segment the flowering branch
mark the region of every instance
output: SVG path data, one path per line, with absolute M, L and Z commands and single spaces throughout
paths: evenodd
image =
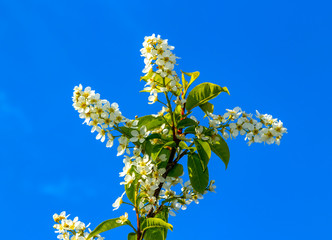
M 190 90 L 191 86 L 199 76 L 199 72 L 182 72 L 181 82 L 174 68 L 178 57 L 173 53 L 174 47 L 169 45 L 168 41 L 154 35 L 145 38 L 141 52 L 144 59 L 145 67 L 143 71 L 146 75 L 140 78 L 146 82 L 142 91 L 149 93 L 148 104 L 162 103 L 161 111 L 155 114 L 129 119 L 123 116 L 117 103 L 111 103 L 101 99 L 99 94 L 89 87 L 83 88 L 82 84 L 74 88 L 73 106 L 79 113 L 79 117 L 85 119 L 83 123 L 91 127 L 91 132 L 97 132 L 96 139 L 106 143 L 106 147 L 112 147 L 116 138 L 118 141 L 117 156 L 125 155 L 123 161 L 124 165 L 123 170 L 118 174 L 125 179 L 120 184 L 125 186 L 125 191 L 112 205 L 116 211 L 124 203 L 132 206 L 135 212 L 137 227 L 132 226 L 127 213 L 122 216 L 104 221 L 92 231 L 76 218 L 70 221 L 64 212 L 54 215 L 56 233 L 59 239 L 72 240 L 105 239 L 98 234 L 114 228 L 127 225 L 135 231 L 128 234 L 128 240 L 165 240 L 167 231 L 174 228 L 168 221 L 169 215 L 174 216 L 180 209 L 185 210 L 194 201 L 197 205 L 207 192 L 215 192 L 215 181 L 210 179 L 208 168 L 208 164 L 213 153 L 222 160 L 227 168 L 231 156 L 226 141 L 242 135 L 249 145 L 255 143 L 280 144 L 282 137 L 287 131 L 282 122 L 268 114 L 262 114 L 256 111 L 256 115 L 244 112 L 240 107 L 229 109 L 223 114 L 214 114 L 214 105 L 209 102 L 222 93 L 229 93 L 227 88 L 208 82 L 199 84 Z M 208 126 L 204 126 L 193 114 L 197 109 L 201 109 L 208 120 Z M 184 165 L 187 166 L 188 173 L 187 182 L 182 181 L 185 177 Z M 130 202 L 123 202 L 124 194 Z M 182 159 L 187 159 L 187 164 L 183 163 Z M 186 81 L 186 76 L 191 78 Z

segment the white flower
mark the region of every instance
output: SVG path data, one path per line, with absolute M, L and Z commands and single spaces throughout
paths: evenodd
M 85 224 L 83 222 L 79 221 L 76 221 L 74 225 L 75 225 L 75 230 L 78 231 L 84 231 L 86 228 L 87 227 L 91 224 L 88 224 L 88 226 L 85 226 Z M 76 219 L 78 220 L 78 218 Z
M 153 89 L 150 93 L 150 94 L 149 98 L 148 96 L 149 104 L 151 104 L 155 103 L 158 99 L 158 94 L 157 90 Z
M 284 126 L 283 128 L 283 124 L 279 119 L 279 121 L 272 124 L 273 125 L 271 130 L 274 136 L 281 136 L 285 133 L 287 133 L 287 130 Z
M 277 120 L 278 119 L 273 119 L 272 115 L 266 114 L 260 114 L 256 109 L 256 117 L 259 118 L 263 125 L 264 124 L 266 126 L 274 124 Z
M 167 108 L 163 106 L 161 111 L 159 112 L 157 113 L 159 114 L 152 114 L 152 116 L 157 117 L 163 116 L 165 112 L 168 112 L 168 108 Z
M 190 119 L 194 120 L 197 124 L 198 122 L 198 121 L 195 116 L 190 116 Z
M 165 177 L 164 179 L 163 175 L 166 171 L 166 169 L 165 168 L 161 168 L 159 169 L 155 166 L 154 166 L 152 174 L 152 176 L 158 183 L 163 182 L 165 182 Z
M 86 238 L 85 237 L 80 235 L 81 234 L 77 234 L 70 239 L 72 240 L 85 240 Z
M 68 232 L 64 232 L 64 233 L 58 235 L 57 238 L 61 240 L 70 240 L 70 237 Z
M 242 124 L 234 123 L 230 123 L 229 127 L 230 127 L 232 135 L 232 136 L 237 137 L 239 133 L 242 135 L 246 134 L 246 131 L 244 129 Z
M 140 147 L 139 148 L 135 147 L 133 151 L 133 153 L 135 157 L 139 157 L 141 155 L 142 151 Z
M 91 115 L 92 119 L 92 121 L 90 121 L 88 125 L 91 126 L 92 126 L 91 133 L 95 132 L 97 129 L 99 123 L 100 125 L 100 119 L 94 115 Z
M 99 127 L 97 127 L 98 136 L 97 134 L 96 139 L 99 140 L 100 138 L 101 142 L 103 142 L 105 141 L 106 133 L 107 133 L 106 130 Z
M 195 134 L 198 139 L 201 139 L 205 141 L 210 139 L 208 138 L 210 137 L 205 136 L 203 133 L 203 126 L 198 126 L 200 127 L 196 127 L 195 130 L 196 134 Z
M 107 134 L 108 140 L 106 146 L 107 147 L 111 148 L 113 145 L 114 138 L 112 134 L 108 133 Z
M 69 215 L 66 216 L 66 212 L 64 211 L 59 214 L 61 215 L 55 214 L 53 216 L 53 218 L 55 222 L 60 222 L 62 220 L 67 219 L 67 218 Z
M 129 141 L 129 139 L 123 136 L 122 136 L 117 140 L 119 141 L 119 145 L 117 149 L 118 153 L 117 152 L 117 156 L 123 155 L 126 150 L 127 150 L 127 153 L 130 154 L 129 148 L 128 150 L 127 148 Z
M 128 216 L 127 211 L 124 215 L 120 216 L 118 220 L 116 220 L 116 223 L 122 224 L 126 223 L 128 219 Z
M 267 143 L 268 144 L 272 144 L 276 141 L 275 140 L 272 130 L 271 132 L 272 129 L 262 128 L 264 129 L 261 129 L 260 133 L 261 135 L 261 139 L 262 141 Z
M 150 168 L 147 166 L 143 167 L 141 167 L 137 169 L 138 173 L 140 174 L 142 179 L 146 179 L 148 175 L 152 172 L 151 168 Z
M 141 185 L 144 192 L 149 196 L 153 196 L 154 192 L 158 187 L 159 181 L 158 183 L 155 179 L 151 178 L 146 178 L 145 180 L 141 180 Z
M 203 199 L 203 195 L 199 193 L 193 193 L 192 196 L 192 201 L 193 199 L 195 203 L 198 204 L 199 204 L 199 200 L 198 202 L 199 199 Z
M 169 212 L 170 215 L 174 217 L 176 216 L 176 214 L 173 210 L 172 212 L 172 209 L 170 209 Z
M 209 126 L 213 128 L 218 128 L 220 125 L 220 121 L 219 121 L 215 119 L 209 119 Z
M 210 183 L 209 187 L 209 191 L 213 192 L 217 192 L 215 191 L 216 187 L 214 184 L 216 182 L 213 180 L 211 180 Z
M 111 205 L 114 207 L 113 211 L 118 209 L 123 202 L 123 200 L 122 199 L 125 193 L 124 191 L 123 193 L 120 198 L 119 196 L 114 203 Z
M 166 154 L 160 154 L 156 160 L 157 162 L 162 161 L 160 162 L 164 162 L 168 160 Z
M 125 176 L 130 173 L 131 167 L 132 167 L 132 163 L 126 163 L 124 169 L 123 167 L 123 171 L 119 173 L 120 178 L 121 177 Z
M 241 114 L 241 109 L 240 107 L 236 107 L 232 110 L 228 109 L 225 109 L 228 111 L 224 114 L 223 118 L 228 119 L 226 118 L 233 120 L 237 119 Z
M 254 125 L 251 125 L 251 128 L 250 126 L 249 131 L 246 136 L 245 140 L 249 140 L 248 144 L 249 144 L 250 147 L 251 143 L 255 142 L 257 143 L 261 142 L 261 138 L 259 132 L 260 134 L 260 130 L 262 127 L 262 123 L 259 122 Z
M 150 131 L 147 131 L 147 130 L 146 126 L 143 126 L 141 127 L 139 132 L 136 130 L 131 131 L 131 135 L 134 137 L 130 138 L 131 143 L 132 142 L 135 142 L 140 141 L 138 142 L 142 143 L 144 142 L 146 137 L 150 134 Z
M 127 120 L 125 126 L 128 128 L 137 128 L 138 122 L 138 120 Z
M 126 175 L 124 181 L 125 179 L 125 182 L 121 182 L 120 185 L 128 185 L 129 188 L 131 185 L 135 180 L 135 173 L 130 174 L 132 175 L 128 174 Z
M 181 105 L 181 107 L 184 107 L 185 102 L 186 104 L 186 99 L 180 99 L 180 97 L 176 97 L 178 98 L 174 101 L 176 103 L 174 104 Z M 176 82 L 174 81 L 173 85 L 174 83 L 174 86 L 176 86 Z M 174 89 L 171 90 L 175 91 L 174 90 L 176 91 L 177 89 L 172 90 Z

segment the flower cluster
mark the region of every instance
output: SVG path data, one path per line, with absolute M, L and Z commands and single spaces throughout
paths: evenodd
M 147 73 L 152 70 L 154 65 L 156 65 L 157 70 L 156 72 L 161 75 L 162 78 L 167 77 L 173 80 L 175 76 L 177 76 L 174 70 L 174 66 L 176 62 L 177 57 L 171 52 L 175 48 L 172 46 L 168 45 L 168 39 L 162 40 L 158 34 L 157 38 L 154 33 L 153 35 L 146 37 L 143 43 L 143 48 L 140 50 L 143 57 L 145 57 L 144 62 L 146 66 L 144 67 L 143 73 Z
M 80 113 L 79 118 L 84 119 L 84 123 L 92 127 L 91 131 L 92 133 L 96 131 L 98 132 L 96 139 L 102 142 L 106 141 L 106 147 L 112 147 L 115 136 L 110 133 L 115 130 L 120 130 L 119 126 L 121 123 L 128 128 L 137 129 L 138 121 L 125 118 L 122 114 L 117 103 L 110 104 L 110 101 L 100 99 L 100 94 L 97 93 L 89 87 L 87 87 L 83 90 L 81 83 L 80 85 L 75 87 L 72 99 L 73 99 L 73 107 Z M 130 140 L 125 136 L 121 136 L 119 139 L 118 155 L 122 155 L 125 151 L 129 152 L 128 145 Z
M 154 33 L 153 35 L 146 37 L 143 43 L 143 48 L 141 49 L 141 53 L 144 58 L 145 67 L 142 73 L 147 73 L 147 82 L 143 91 L 150 92 L 149 103 L 152 104 L 158 100 L 158 92 L 172 92 L 176 93 L 179 89 L 179 78 L 174 70 L 174 66 L 177 58 L 172 52 L 175 47 L 168 45 L 168 40 L 161 39 L 159 34 L 156 38 Z
M 242 111 L 240 107 L 236 107 L 233 109 L 227 109 L 227 112 L 223 116 L 210 113 L 208 114 L 209 120 L 209 125 L 216 131 L 220 131 L 225 139 L 231 138 L 235 138 L 239 135 L 245 135 L 245 140 L 248 140 L 248 144 L 250 145 L 253 143 L 264 143 L 271 144 L 276 143 L 278 146 L 282 137 L 284 133 L 287 133 L 287 129 L 284 127 L 282 122 L 276 118 L 273 118 L 272 115 L 265 114 L 261 114 L 256 110 L 256 118 L 255 120 L 253 114 Z
M 70 216 L 68 214 L 67 216 L 65 210 L 58 215 L 59 214 L 55 214 L 54 213 L 53 218 L 56 223 L 53 227 L 56 229 L 55 233 L 58 233 L 57 239 L 68 240 L 86 240 L 91 230 L 89 229 L 88 228 L 90 224 L 86 225 L 82 222 L 78 220 L 78 217 L 76 217 L 72 220 L 67 218 Z M 99 235 L 98 235 L 94 237 L 94 239 L 99 240 L 103 240 L 104 238 Z

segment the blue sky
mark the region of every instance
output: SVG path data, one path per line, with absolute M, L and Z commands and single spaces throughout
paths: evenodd
M 159 34 L 175 47 L 175 54 L 181 58 L 177 70 L 202 72 L 197 83 L 209 81 L 228 87 L 232 96 L 223 95 L 213 101 L 216 112 L 224 113 L 224 109 L 239 106 L 249 112 L 259 111 L 269 113 L 283 121 L 289 132 L 284 138 L 280 146 L 248 145 L 241 139 L 230 141 L 231 159 L 226 172 L 220 159 L 211 159 L 210 176 L 216 180 L 218 194 L 210 194 L 198 205 L 193 204 L 170 221 L 174 226 L 174 232 L 169 234 L 169 240 L 184 239 L 330 239 L 332 219 L 331 162 L 331 98 L 332 62 L 331 3 L 326 1 L 169 1 L 160 3 L 148 1 L 27 0 L 0 0 L 0 129 L 0 203 L 2 239 L 54 239 L 52 214 L 64 210 L 95 227 L 101 221 L 118 216 L 131 208 L 122 207 L 113 213 L 111 204 L 123 191 L 118 173 L 123 167 L 122 158 L 116 156 L 116 149 L 106 149 L 105 145 L 96 140 L 71 106 L 72 88 L 80 83 L 90 86 L 111 102 L 118 102 L 123 114 L 128 117 L 156 113 L 160 107 L 147 105 L 147 95 L 139 92 L 144 86 L 139 81 L 144 64 L 139 51 L 145 35 Z M 103 235 L 109 239 L 125 239 L 130 229 L 120 228 Z

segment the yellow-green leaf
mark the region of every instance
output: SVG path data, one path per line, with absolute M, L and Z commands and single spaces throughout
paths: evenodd
M 167 233 L 168 229 L 166 228 L 151 228 L 144 232 L 144 240 L 165 240 L 167 236 Z M 161 211 L 156 214 L 155 217 L 156 218 L 162 219 L 163 221 L 168 222 L 168 208 L 164 207 Z
M 135 179 L 130 185 L 129 187 L 129 184 L 126 184 L 125 186 L 125 190 L 127 198 L 136 206 L 135 200 L 136 198 L 136 190 L 138 182 L 138 177 L 135 177 Z M 131 175 L 134 171 L 135 172 L 132 167 L 129 172 Z
M 138 122 L 138 128 L 141 128 L 142 126 L 146 126 L 147 130 L 152 130 L 159 127 L 163 124 L 165 123 L 165 122 L 162 117 L 155 117 L 151 115 L 147 115 L 139 118 L 137 118 Z
M 170 224 L 166 222 L 159 218 L 146 218 L 142 224 L 141 229 L 142 227 L 142 231 L 146 231 L 147 229 L 154 228 L 165 228 L 170 230 L 173 231 L 173 226 Z
M 184 78 L 185 80 L 184 75 L 184 74 L 191 77 L 190 81 L 188 82 L 190 83 L 186 82 L 186 86 L 184 86 L 184 97 L 186 93 L 192 83 L 199 77 L 200 73 L 198 71 L 190 73 L 185 72 L 181 71 L 182 73 L 182 82 Z
M 208 114 L 206 113 L 213 113 L 214 109 L 214 105 L 208 102 L 205 103 L 198 106 L 203 110 L 203 111 L 206 115 L 205 116 Z
M 184 89 L 186 89 L 187 83 L 188 85 L 188 81 L 185 79 L 184 74 L 182 71 L 182 84 Z
M 226 92 L 229 93 L 228 89 L 225 87 L 221 87 L 218 85 L 210 83 L 202 83 L 197 86 L 191 91 L 189 93 L 187 99 L 186 105 L 186 109 L 189 111 L 195 107 L 204 104 L 217 96 L 222 92 Z
M 123 224 L 115 222 L 121 218 L 113 218 L 115 219 L 110 219 L 105 221 L 101 223 L 88 235 L 87 240 L 88 240 L 101 233 L 107 231 L 121 226 L 128 225 L 129 220 L 125 223 Z

